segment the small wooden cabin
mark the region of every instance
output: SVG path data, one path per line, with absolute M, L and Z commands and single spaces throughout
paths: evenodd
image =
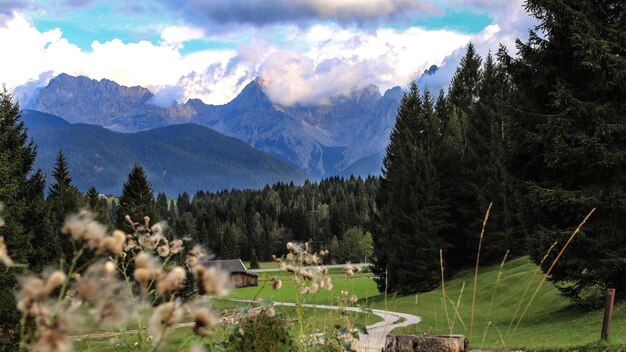
M 207 267 L 215 267 L 229 273 L 231 282 L 235 288 L 254 286 L 258 286 L 258 274 L 248 271 L 243 263 L 240 259 L 230 259 L 228 260 L 213 260 L 203 261 L 202 264 Z

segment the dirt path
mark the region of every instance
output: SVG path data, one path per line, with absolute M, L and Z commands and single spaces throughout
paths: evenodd
M 384 346 L 386 335 L 393 329 L 419 323 L 421 318 L 411 314 L 374 309 L 370 311 L 384 320 L 377 323 L 367 326 L 368 334 L 360 334 L 358 344 L 356 349 L 360 352 L 367 352 L 380 351 Z M 90 339 L 100 339 L 111 338 L 122 334 L 118 332 L 99 332 L 74 337 L 73 340 Z M 339 310 L 338 306 L 312 304 L 303 304 L 304 308 Z M 295 307 L 296 303 L 286 302 L 274 302 L 274 306 L 280 306 Z M 192 322 L 177 324 L 174 328 L 190 327 L 195 324 Z M 354 312 L 363 312 L 360 308 L 354 307 L 347 307 L 346 310 Z M 127 330 L 124 334 L 137 334 L 138 330 Z M 251 300 L 233 300 L 233 301 L 245 303 L 251 303 Z

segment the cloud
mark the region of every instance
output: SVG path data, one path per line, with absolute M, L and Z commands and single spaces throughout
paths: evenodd
M 31 0 L 2 0 L 0 3 L 0 27 L 4 27 L 7 21 L 13 18 L 15 12 L 31 7 Z
M 205 37 L 203 29 L 185 26 L 169 26 L 163 29 L 161 34 L 161 38 L 166 45 L 173 45 L 177 47 L 182 47 L 182 43 L 193 40 L 197 39 L 201 39 Z
M 274 53 L 266 59 L 259 70 L 259 74 L 267 84 L 266 91 L 273 101 L 286 105 L 290 105 L 296 102 L 307 104 L 324 104 L 334 95 L 349 93 L 353 88 L 362 88 L 369 84 L 375 84 L 384 90 L 397 85 L 404 85 L 424 70 L 434 64 L 441 65 L 444 57 L 452 51 L 465 45 L 470 37 L 462 34 L 446 31 L 428 31 L 417 28 L 411 28 L 404 30 L 380 29 L 372 33 L 319 25 L 299 32 L 295 31 L 291 40 L 303 43 L 309 49 L 302 52 L 282 50 Z
M 262 26 L 270 24 L 280 24 L 309 22 L 317 20 L 331 20 L 343 24 L 356 24 L 377 23 L 383 20 L 397 20 L 409 18 L 410 15 L 431 14 L 438 10 L 431 0 L 294 0 L 233 0 L 229 1 L 215 0 L 194 0 L 183 2 L 176 0 L 159 0 L 171 8 L 180 11 L 183 15 L 196 24 L 247 24 L 255 26 Z
M 501 44 L 505 45 L 510 52 L 514 54 L 515 39 L 526 40 L 529 28 L 534 27 L 537 23 L 535 19 L 525 12 L 523 0 L 500 1 L 484 0 L 445 0 L 450 5 L 475 11 L 486 11 L 493 19 L 491 24 L 470 39 L 475 46 L 478 53 L 484 58 L 490 50 L 494 55 Z M 444 59 L 442 64 L 434 75 L 422 76 L 418 81 L 420 88 L 428 87 L 431 91 L 446 90 L 455 71 L 461 59 L 465 53 L 465 46 L 452 52 Z

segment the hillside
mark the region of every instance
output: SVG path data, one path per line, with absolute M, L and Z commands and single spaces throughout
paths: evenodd
M 603 310 L 584 311 L 563 298 L 552 284 L 546 283 L 540 291 L 516 331 L 517 318 L 511 325 L 512 318 L 520 316 L 542 277 L 536 266 L 525 256 L 506 263 L 496 288 L 499 265 L 479 268 L 476 308 L 473 337 L 469 332 L 472 300 L 473 270 L 464 272 L 446 281 L 447 309 L 453 328 L 453 333 L 467 335 L 472 349 L 483 348 L 538 350 L 555 349 L 570 350 L 576 347 L 595 345 L 602 346 L 599 340 L 603 316 Z M 411 313 L 423 317 L 420 324 L 394 331 L 394 333 L 417 333 L 446 334 L 450 333 L 443 306 L 441 302 L 442 292 L 440 288 L 430 292 L 417 295 L 389 298 L 386 305 L 389 310 Z M 612 324 L 610 345 L 626 346 L 626 304 L 616 305 Z M 367 298 L 373 308 L 385 307 L 384 295 Z M 459 313 L 464 322 L 454 318 L 455 312 L 452 303 L 457 304 L 463 285 L 465 286 L 460 301 Z
M 119 194 L 130 169 L 136 162 L 143 165 L 156 192 L 163 191 L 172 197 L 185 191 L 191 193 L 201 190 L 218 190 L 234 188 L 258 188 L 280 181 L 302 182 L 306 176 L 290 165 L 266 154 L 234 138 L 225 136 L 208 128 L 193 124 L 174 125 L 136 133 L 121 133 L 111 131 L 99 126 L 84 124 L 70 124 L 57 116 L 24 110 L 24 121 L 29 128 L 28 132 L 38 146 L 37 160 L 34 167 L 43 169 L 50 176 L 59 147 L 64 151 L 75 183 L 82 192 L 94 184 L 101 193 Z

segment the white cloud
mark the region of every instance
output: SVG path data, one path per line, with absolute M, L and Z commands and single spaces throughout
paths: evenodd
M 359 88 L 371 84 L 377 85 L 383 90 L 398 85 L 404 85 L 432 64 L 441 65 L 443 58 L 452 51 L 465 45 L 470 37 L 466 35 L 448 31 L 427 31 L 416 27 L 401 31 L 389 29 L 380 29 L 373 33 L 336 28 L 319 25 L 293 34 L 291 40 L 306 43 L 305 47 L 310 48 L 301 53 L 294 51 L 279 51 L 268 57 L 260 69 L 260 75 L 268 85 L 267 92 L 272 100 L 287 105 L 297 102 L 313 104 L 324 103 L 328 97 L 338 94 L 346 94 L 355 87 Z
M 190 98 L 200 98 L 207 103 L 222 104 L 234 98 L 248 82 L 258 76 L 262 77 L 267 85 L 266 91 L 273 101 L 287 105 L 297 102 L 309 104 L 325 103 L 330 96 L 349 92 L 353 89 L 376 83 L 382 91 L 396 85 L 405 85 L 434 63 L 442 69 L 426 80 L 432 89 L 446 86 L 468 41 L 472 40 L 481 54 L 485 55 L 488 49 L 496 50 L 500 41 L 510 46 L 531 23 L 520 4 L 519 0 L 512 5 L 503 3 L 493 9 L 493 23 L 476 36 L 445 30 L 427 30 L 416 27 L 401 29 L 380 28 L 367 30 L 359 27 L 343 27 L 338 24 L 319 24 L 306 27 L 287 25 L 257 28 L 255 32 L 256 38 L 246 39 L 244 44 L 234 50 L 205 50 L 183 55 L 180 50 L 186 41 L 210 37 L 214 41 L 230 41 L 234 33 L 216 35 L 198 27 L 182 26 L 166 26 L 161 33 L 161 42 L 156 44 L 146 41 L 125 43 L 117 39 L 105 42 L 94 41 L 89 52 L 67 41 L 60 28 L 40 33 L 23 15 L 17 15 L 0 28 L 0 46 L 6 54 L 0 67 L 0 79 L 11 89 L 25 85 L 20 94 L 46 82 L 51 76 L 64 72 L 73 75 L 84 75 L 96 79 L 108 78 L 124 85 L 142 85 L 156 93 L 155 104 L 168 105 L 174 100 L 183 101 Z M 306 5 L 315 7 L 322 14 L 327 10 L 336 15 L 360 2 L 356 0 L 348 0 L 335 4 L 331 0 Z M 385 11 L 384 6 L 400 6 L 404 2 L 376 0 L 359 11 Z M 487 0 L 468 0 L 465 5 L 478 9 Z M 248 36 L 237 31 L 237 43 Z
M 204 32 L 202 29 L 185 26 L 169 26 L 163 29 L 161 34 L 161 38 L 166 45 L 173 45 L 176 47 L 181 47 L 182 43 L 192 40 L 204 38 Z

